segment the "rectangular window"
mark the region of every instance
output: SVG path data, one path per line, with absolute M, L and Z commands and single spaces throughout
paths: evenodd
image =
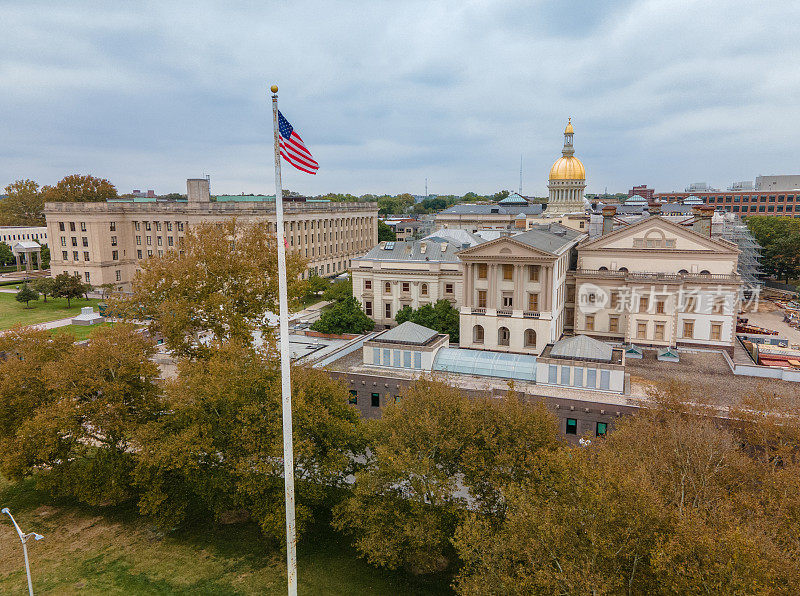
M 79 259 L 79 255 L 78 251 L 73 251 L 73 259 L 74 261 L 78 261 Z
M 642 339 L 646 339 L 647 335 L 647 323 L 640 320 L 637 324 L 637 338 Z
M 639 312 L 647 312 L 649 307 L 649 297 L 647 296 L 641 296 L 639 300 Z
M 391 303 L 385 303 L 384 307 L 385 311 L 385 318 L 387 319 L 391 319 L 392 317 L 392 308 Z
M 372 302 L 370 301 L 365 301 L 365 312 L 367 316 L 372 316 Z
M 138 251 L 137 249 L 137 257 L 138 259 L 142 259 L 143 258 L 142 251 L 140 248 Z
M 77 237 L 71 237 L 71 246 L 75 247 L 79 246 L 78 245 Z
M 605 436 L 607 432 L 607 423 L 603 422 L 597 422 L 596 425 L 596 436 L 601 437 L 601 436 Z
M 578 387 L 582 387 L 583 383 L 583 367 L 575 367 L 573 375 L 573 386 Z
M 658 299 L 656 303 L 656 313 L 663 314 L 665 311 L 665 300 L 663 299 Z
M 610 371 L 606 370 L 600 370 L 600 390 L 609 390 L 610 384 Z
M 88 238 L 86 237 L 82 237 L 82 246 L 84 247 L 88 247 Z
M 371 396 L 371 407 L 379 407 L 380 405 L 380 397 L 379 393 L 372 393 Z
M 711 326 L 710 339 L 713 341 L 720 341 L 721 339 L 722 323 L 712 323 Z
M 80 228 L 82 232 L 85 232 L 87 230 L 86 223 L 87 222 L 81 222 L 80 224 Z
M 110 240 L 111 244 L 111 246 L 117 246 L 117 237 L 115 236 L 111 236 Z
M 453 294 L 454 292 L 454 284 L 450 283 L 446 283 L 448 284 L 445 284 L 445 293 L 448 294 Z
M 145 230 L 147 231 L 151 231 L 151 224 L 148 220 L 148 222 L 145 222 Z
M 502 296 L 502 304 L 504 308 L 513 308 L 513 293 L 509 292 L 504 292 Z
M 380 360 L 381 352 L 380 348 L 373 348 L 373 364 L 377 366 L 381 364 L 381 358 Z
M 509 281 L 513 281 L 513 265 L 509 264 L 503 264 L 502 266 L 503 280 Z
M 585 319 L 586 330 L 591 331 L 595 330 L 594 329 L 595 318 L 594 315 L 587 315 L 586 314 Z
M 84 257 L 84 261 L 89 261 L 90 259 L 90 254 L 88 251 L 84 251 L 83 255 Z
M 391 366 L 391 350 L 387 349 L 383 349 L 383 360 L 382 364 L 385 366 Z
M 664 341 L 665 325 L 662 323 L 656 323 L 654 331 L 654 339 L 660 341 Z
M 478 290 L 478 298 L 477 302 L 479 308 L 486 308 L 487 302 L 487 291 L 485 290 Z
M 533 293 L 528 295 L 528 310 L 534 312 L 538 311 L 538 294 Z
M 58 224 L 59 228 L 59 231 L 64 232 L 65 230 L 65 223 L 63 222 L 59 222 Z
M 414 352 L 414 368 L 417 369 L 421 369 L 422 367 L 421 356 L 422 356 L 421 352 Z
M 407 368 L 411 368 L 412 364 L 412 359 L 411 352 L 407 350 L 403 352 L 403 367 Z
M 372 281 L 370 280 L 364 280 L 364 290 L 371 290 L 372 288 Z
M 617 316 L 611 316 L 609 319 L 609 332 L 616 333 L 620 332 L 619 331 L 619 317 Z
M 141 227 L 140 223 L 141 222 L 137 221 L 133 223 L 136 231 L 140 231 Z
M 162 228 L 161 222 L 156 222 L 156 231 L 160 231 L 159 232 L 163 229 Z
M 477 266 L 477 273 L 478 279 L 487 279 L 487 268 L 488 268 L 486 263 L 479 263 Z
M 567 366 L 561 366 L 561 378 L 560 385 L 570 385 L 570 377 L 571 367 Z
M 163 246 L 163 240 L 162 236 L 157 236 L 157 246 Z
M 110 231 L 116 231 L 116 222 L 112 222 L 114 221 L 110 222 Z
M 174 246 L 174 240 L 172 236 L 168 236 L 170 237 L 167 237 L 168 242 L 168 246 L 170 247 Z
M 539 281 L 539 265 L 529 265 L 528 268 L 529 277 L 529 281 L 535 282 Z
M 571 418 L 566 418 L 566 428 L 565 433 L 569 435 L 577 435 L 577 419 Z
M 410 282 L 402 282 L 402 292 L 404 292 L 406 293 L 410 291 Z
M 401 356 L 401 351 L 399 350 L 393 350 L 393 366 L 398 368 L 402 367 Z
M 121 281 L 121 272 L 120 270 L 116 270 L 115 273 L 115 278 L 117 282 Z
M 171 231 L 173 230 L 173 226 L 172 222 L 168 222 L 167 221 L 166 226 L 167 231 Z
M 66 241 L 66 237 L 61 236 L 61 245 L 62 247 L 66 247 L 67 245 Z
M 90 283 L 90 272 L 86 271 L 85 274 L 85 281 L 86 283 Z
M 350 395 L 349 402 L 352 405 L 357 405 L 357 397 L 358 393 L 357 390 L 351 390 L 349 391 Z
M 71 232 L 75 232 L 76 230 L 75 222 L 69 222 L 69 228 Z
M 152 236 L 146 236 L 146 245 L 148 246 L 152 246 Z
M 66 251 L 62 251 L 62 258 L 64 261 L 68 260 L 68 252 Z
M 139 235 L 138 234 L 135 238 L 136 245 L 141 246 L 142 242 L 141 241 L 141 236 Z
M 112 251 L 112 260 L 118 260 L 118 252 L 119 251 L 116 250 Z
M 548 370 L 548 383 L 553 384 L 557 384 L 558 367 L 555 365 L 549 365 Z

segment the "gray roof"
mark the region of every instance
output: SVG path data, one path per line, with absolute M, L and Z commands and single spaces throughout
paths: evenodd
M 600 341 L 584 335 L 577 335 L 577 336 L 565 338 L 555 342 L 550 352 L 551 357 L 584 359 L 593 360 L 611 361 L 613 351 L 611 346 Z
M 513 239 L 543 251 L 553 254 L 557 254 L 583 234 L 561 225 L 553 223 L 554 224 L 539 224 L 535 225 L 528 231 L 512 236 Z
M 459 228 L 441 228 L 426 237 L 422 240 L 430 240 L 440 242 L 451 242 L 458 246 L 462 246 L 466 244 L 473 246 L 486 241 L 479 236 L 471 233 Z
M 364 255 L 352 260 L 356 261 L 362 259 L 394 261 L 423 261 L 460 262 L 460 259 L 456 256 L 456 252 L 462 249 L 461 245 L 453 242 L 419 240 L 421 241 L 404 241 L 382 242 Z
M 376 341 L 416 345 L 424 345 L 437 336 L 438 332 L 410 321 L 407 321 L 374 337 L 372 341 Z
M 523 205 L 515 204 L 506 207 L 498 204 L 478 204 L 462 203 L 450 207 L 439 213 L 446 214 L 464 214 L 487 215 L 493 214 L 516 215 L 521 212 L 530 215 L 538 215 L 542 213 L 542 204 L 533 204 Z
M 516 192 L 512 192 L 505 198 L 497 202 L 500 205 L 527 205 L 529 200 L 525 197 Z

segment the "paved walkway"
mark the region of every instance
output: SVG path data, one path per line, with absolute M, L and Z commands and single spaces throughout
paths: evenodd
M 66 318 L 29 325 L 29 327 L 42 330 L 53 329 L 70 325 L 72 324 L 73 317 Z M 9 329 L 4 330 L 0 330 L 0 335 L 7 333 Z

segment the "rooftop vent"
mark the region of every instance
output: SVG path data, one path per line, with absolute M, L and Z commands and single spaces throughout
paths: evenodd
M 421 254 L 425 254 L 427 251 L 427 243 L 423 242 L 420 245 L 420 252 Z

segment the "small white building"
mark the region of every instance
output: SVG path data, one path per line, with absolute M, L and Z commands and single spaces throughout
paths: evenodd
M 366 365 L 429 371 L 432 369 L 435 356 L 439 349 L 449 345 L 449 335 L 440 333 L 410 321 L 407 321 L 391 329 L 387 330 L 364 342 L 363 351 L 363 363 Z

